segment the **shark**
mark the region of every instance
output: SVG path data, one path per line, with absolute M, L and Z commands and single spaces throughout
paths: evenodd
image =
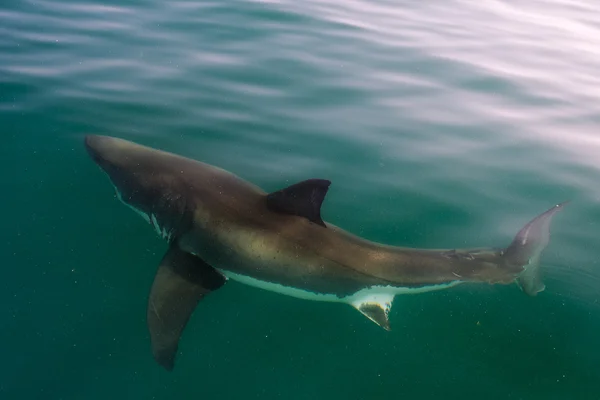
M 355 235 L 321 219 L 321 207 L 332 182 L 325 179 L 307 179 L 270 193 L 224 169 L 172 153 L 111 136 L 85 135 L 84 142 L 89 156 L 108 176 L 115 189 L 117 198 L 142 217 L 167 244 L 167 249 L 158 266 L 148 297 L 146 317 L 153 359 L 168 372 L 173 370 L 181 336 L 192 314 L 201 300 L 230 280 L 301 299 L 348 304 L 384 329 L 390 330 L 389 315 L 395 296 L 446 289 L 463 283 L 506 284 L 517 283 L 523 292 L 533 297 L 544 289 L 539 258 L 549 242 L 551 221 L 567 202 L 556 204 L 524 225 L 507 247 L 430 249 L 409 248 L 378 243 Z

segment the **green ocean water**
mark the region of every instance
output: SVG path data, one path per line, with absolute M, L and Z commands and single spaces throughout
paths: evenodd
M 553 0 L 464 2 L 459 0 L 419 2 L 382 0 L 338 2 L 326 0 L 125 1 L 5 0 L 0 5 L 0 113 L 2 188 L 2 278 L 0 282 L 0 399 L 400 399 L 600 399 L 600 77 L 600 10 L 593 2 Z M 117 136 L 194 158 L 225 168 L 269 191 L 309 178 L 327 178 L 333 182 L 323 207 L 324 219 L 365 238 L 396 245 L 436 248 L 506 246 L 525 222 L 560 201 L 572 201 L 553 223 L 551 242 L 543 255 L 545 291 L 531 299 L 514 286 L 464 285 L 444 291 L 396 298 L 390 315 L 392 332 L 386 332 L 346 305 L 303 301 L 231 282 L 202 301 L 185 330 L 174 372 L 165 372 L 152 359 L 145 317 L 148 292 L 166 245 L 141 219 L 117 201 L 110 183 L 84 152 L 82 140 L 86 132 Z

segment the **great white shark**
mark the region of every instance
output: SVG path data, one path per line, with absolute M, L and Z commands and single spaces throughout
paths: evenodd
M 304 299 L 349 304 L 386 330 L 390 329 L 388 315 L 396 295 L 419 293 L 452 287 L 462 283 L 508 284 L 516 281 L 524 292 L 533 296 L 545 288 L 540 277 L 540 255 L 549 242 L 551 219 L 566 203 L 555 205 L 526 224 L 506 248 L 440 249 L 417 249 L 381 244 L 358 237 L 322 220 L 320 209 L 331 182 L 323 179 L 310 179 L 270 193 L 220 168 L 174 154 L 113 137 L 89 135 L 85 137 L 85 145 L 90 156 L 108 175 L 120 200 L 139 214 L 170 246 L 158 267 L 150 292 L 147 307 L 147 320 L 153 355 L 156 361 L 167 370 L 173 369 L 180 337 L 192 313 L 201 299 L 231 279 L 253 286 Z

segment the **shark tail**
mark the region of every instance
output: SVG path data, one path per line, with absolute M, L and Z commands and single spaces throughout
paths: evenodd
M 555 214 L 562 210 L 568 202 L 564 202 L 556 205 L 538 216 L 525 225 L 517 234 L 510 245 L 506 248 L 503 256 L 509 266 L 519 268 L 520 272 L 516 279 L 518 285 L 527 295 L 534 296 L 545 289 L 545 285 L 542 281 L 540 267 L 540 258 L 541 254 L 549 242 L 550 236 L 550 228 L 551 222 Z

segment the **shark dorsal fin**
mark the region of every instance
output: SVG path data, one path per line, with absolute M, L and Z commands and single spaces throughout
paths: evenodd
M 268 208 L 274 211 L 300 216 L 305 218 L 312 222 L 324 227 L 326 226 L 321 217 L 320 212 L 321 206 L 329 187 L 331 183 L 329 180 L 319 179 L 310 179 L 295 184 L 275 192 L 268 194 L 266 198 Z

